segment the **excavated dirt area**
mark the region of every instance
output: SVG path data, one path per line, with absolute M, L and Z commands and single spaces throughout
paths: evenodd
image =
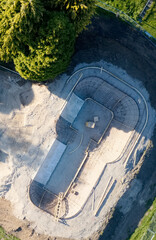
M 5 81 L 0 93 L 4 97 L 3 88 L 7 89 L 5 100 L 5 104 L 1 106 L 1 141 L 0 145 L 1 149 L 1 178 L 7 173 L 9 177 L 5 181 L 0 187 L 1 196 L 5 196 L 9 199 L 13 198 L 11 194 L 18 191 L 17 187 L 21 183 L 28 187 L 29 185 L 29 179 L 32 179 L 51 145 L 51 139 L 56 136 L 56 131 L 50 126 L 54 125 L 63 102 L 60 98 L 63 83 L 56 81 L 52 84 L 47 84 L 47 86 L 32 85 L 28 82 L 25 84 L 13 74 L 0 72 L 1 79 Z M 115 74 L 123 77 L 128 75 L 133 79 L 137 79 L 142 82 L 139 88 L 145 87 L 148 92 L 152 107 L 156 108 L 156 96 L 155 92 L 156 86 L 156 48 L 141 35 L 126 24 L 119 21 L 117 18 L 108 17 L 96 17 L 93 21 L 88 30 L 81 34 L 76 43 L 76 50 L 72 60 L 71 64 L 66 73 L 69 77 L 73 72 L 75 67 L 81 64 L 80 66 L 101 66 L 104 62 L 108 62 L 104 65 Z M 125 240 L 135 228 L 156 194 L 156 148 L 155 150 L 156 137 L 155 132 L 151 140 L 155 146 L 148 153 L 144 160 L 142 165 L 137 166 L 132 173 L 128 176 L 127 181 L 132 179 L 139 169 L 141 169 L 135 180 L 131 182 L 129 189 L 124 194 L 119 201 L 116 208 L 109 213 L 102 227 L 90 237 L 96 239 L 104 226 L 107 224 L 106 228 L 101 239 L 116 240 Z M 48 237 L 48 231 L 41 230 L 47 235 L 36 235 L 36 228 L 35 223 L 29 222 L 24 216 L 22 221 L 17 219 L 13 216 L 10 204 L 3 197 L 0 201 L 0 224 L 8 231 L 15 234 L 23 240 L 30 239 L 37 239 L 42 240 L 55 238 Z M 19 202 L 15 194 L 13 202 L 16 206 L 16 215 L 19 217 L 17 209 L 22 209 L 22 202 Z M 22 182 L 22 177 L 19 169 L 23 169 L 23 180 L 28 176 L 28 182 Z M 31 216 L 31 212 L 24 212 L 27 206 L 25 206 L 22 214 Z M 112 219 L 107 223 L 110 214 L 113 214 Z M 11 186 L 15 178 L 16 180 L 16 186 Z M 27 197 L 24 192 L 20 199 Z M 34 126 L 36 121 L 39 123 L 36 128 Z M 18 97 L 14 97 L 14 93 L 18 93 Z M 86 216 L 86 224 L 90 225 Z M 117 68 L 111 68 L 114 64 Z M 42 106 L 42 100 L 44 97 L 44 103 Z M 16 163 L 17 169 L 13 168 Z M 45 215 L 42 219 L 46 221 Z M 65 81 L 65 76 L 61 81 Z M 10 188 L 12 193 L 9 194 Z M 120 69 L 118 74 L 117 69 Z M 83 238 L 83 231 L 81 236 Z

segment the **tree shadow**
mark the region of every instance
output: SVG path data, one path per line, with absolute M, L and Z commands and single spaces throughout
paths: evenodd
M 5 151 L 1 151 L 0 149 L 0 162 L 6 163 L 8 156 L 8 155 Z
M 8 72 L 0 70 L 1 81 L 0 88 L 0 112 L 4 114 L 9 114 L 15 110 L 20 110 L 21 108 L 21 106 L 25 106 L 29 105 L 32 101 L 34 97 L 34 94 L 32 88 L 32 83 L 31 83 L 28 81 L 23 80 L 21 77 L 13 73 Z
M 88 26 L 87 30 L 83 31 L 76 40 L 75 49 L 70 65 L 65 73 L 70 77 L 74 70 L 77 65 L 82 63 L 91 64 L 97 62 L 104 61 L 110 63 L 123 69 L 131 76 L 142 81 L 150 94 L 150 99 L 153 105 L 156 106 L 155 93 L 156 81 L 154 81 L 156 73 L 156 69 L 155 65 L 156 59 L 156 48 L 140 33 L 142 32 L 137 31 L 127 24 L 118 18 L 113 14 L 106 14 L 103 10 L 103 14 L 100 16 L 96 16 L 92 19 L 92 23 Z M 64 98 L 62 94 L 62 90 L 66 81 L 64 80 L 59 81 L 59 76 L 51 83 L 49 82 L 53 80 L 51 80 L 39 84 L 46 84 L 49 91 L 59 97 Z M 11 62 L 11 69 L 15 69 Z
M 137 173 L 137 178 L 132 181 L 129 188 L 120 199 L 118 202 L 112 217 L 104 230 L 102 235 L 99 238 L 99 240 L 107 239 L 112 240 L 122 240 L 129 239 L 130 236 L 135 230 L 138 226 L 140 221 L 146 212 L 149 208 L 155 198 L 156 194 L 156 167 L 155 160 L 156 152 L 156 148 L 152 148 L 148 154 L 146 154 L 143 164 L 138 174 Z M 132 194 L 136 186 L 138 181 L 142 184 L 138 193 L 132 199 Z M 122 210 L 124 204 L 129 208 L 124 214 Z M 156 134 L 152 137 L 153 144 L 156 144 Z M 129 201 L 131 203 L 129 207 L 128 206 Z M 156 128 L 154 132 L 156 133 Z
M 70 76 L 78 64 L 83 63 L 90 64 L 98 62 L 103 61 L 110 63 L 123 69 L 132 77 L 141 80 L 144 84 L 150 94 L 150 99 L 153 105 L 156 106 L 155 94 L 154 90 L 156 87 L 155 74 L 156 76 L 156 48 L 152 45 L 150 41 L 143 36 L 140 32 L 134 29 L 126 23 L 117 18 L 113 15 L 103 15 L 92 19 L 92 24 L 88 26 L 87 30 L 82 32 L 77 39 L 75 47 L 75 52 L 72 58 L 71 63 L 66 72 Z
M 97 217 L 100 213 L 100 212 L 106 203 L 113 190 L 114 189 L 117 182 L 116 179 L 113 184 L 106 195 L 103 202 L 102 203 L 97 212 L 96 215 Z
M 20 129 L 17 128 L 13 129 L 6 129 L 0 136 L 0 151 L 2 159 L 2 161 L 6 163 L 6 164 L 11 160 L 7 160 L 11 157 L 11 159 L 12 163 L 16 165 L 21 167 L 26 165 L 30 166 L 33 161 L 34 163 L 31 167 L 35 169 L 37 169 L 36 168 L 38 164 L 35 160 L 42 158 L 43 154 L 43 151 L 40 145 L 41 144 L 35 145 L 32 143 L 31 139 L 32 137 L 30 132 L 28 135 L 27 129 Z

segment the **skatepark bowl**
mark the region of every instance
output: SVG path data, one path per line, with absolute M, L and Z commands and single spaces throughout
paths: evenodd
M 73 75 L 73 80 L 67 81 L 63 91 L 69 92 L 66 102 L 62 109 L 60 116 L 56 124 L 57 137 L 52 144 L 51 148 L 33 180 L 30 185 L 29 194 L 31 201 L 38 207 L 53 216 L 58 221 L 75 217 L 82 211 L 89 198 L 101 179 L 101 175 L 105 174 L 105 168 L 107 164 L 114 164 L 119 161 L 123 161 L 126 167 L 128 160 L 134 149 L 147 122 L 147 111 L 146 104 L 140 93 L 135 88 L 105 71 L 95 68 L 79 71 Z M 94 212 L 95 217 L 105 198 L 115 181 L 112 175 L 105 183 L 105 192 L 99 200 L 99 204 Z

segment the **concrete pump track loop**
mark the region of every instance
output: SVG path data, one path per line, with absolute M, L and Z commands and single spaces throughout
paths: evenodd
M 68 139 L 61 139 L 61 131 L 59 136 L 59 129 L 57 138 L 54 142 L 47 156 L 30 185 L 29 190 L 29 195 L 32 203 L 41 209 L 50 214 L 58 221 L 62 221 L 74 218 L 80 214 L 97 187 L 108 165 L 117 163 L 122 160 L 125 170 L 129 164 L 129 161 L 145 129 L 148 122 L 148 107 L 145 98 L 139 90 L 125 81 L 102 67 L 84 67 L 73 73 L 66 81 L 62 93 L 63 98 L 66 100 L 61 109 L 59 109 L 60 121 L 71 132 Z M 121 148 L 119 152 L 114 154 L 114 159 L 110 157 L 104 164 L 100 156 L 107 156 L 107 146 L 102 153 L 101 146 L 110 145 L 111 135 L 114 128 L 118 128 L 119 138 L 122 137 L 121 133 L 123 131 L 125 143 Z M 94 211 L 95 217 L 99 211 L 106 196 L 111 190 L 116 183 L 116 179 L 110 176 L 103 195 L 99 197 L 98 205 Z M 93 119 L 93 116 L 98 116 L 100 120 L 97 124 L 98 131 L 89 130 L 84 127 L 87 120 Z M 96 176 L 93 177 L 94 168 L 93 159 L 98 159 L 100 165 L 96 166 L 98 170 Z M 90 171 L 91 175 L 85 171 L 87 167 Z M 135 159 L 132 168 L 136 165 Z M 101 118 L 102 122 L 105 126 L 101 125 Z M 74 165 L 76 169 L 73 170 Z

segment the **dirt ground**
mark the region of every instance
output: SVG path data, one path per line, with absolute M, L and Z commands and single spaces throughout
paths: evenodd
M 27 220 L 23 219 L 25 221 L 22 221 L 18 219 L 13 215 L 12 210 L 11 204 L 9 201 L 0 198 L 0 226 L 4 227 L 7 232 L 23 240 L 30 240 L 28 239 L 35 240 L 56 240 L 56 238 L 52 238 L 45 235 L 42 235 L 35 233 L 35 229 L 32 229 L 29 222 Z M 61 238 L 57 238 L 57 240 L 61 240 Z
M 155 92 L 156 88 L 156 48 L 141 35 L 126 24 L 120 21 L 116 18 L 106 17 L 96 17 L 93 21 L 88 30 L 82 33 L 77 40 L 76 46 L 76 50 L 71 63 L 67 71 L 68 75 L 73 71 L 75 66 L 80 63 L 87 63 L 98 62 L 101 60 L 111 63 L 126 70 L 129 75 L 142 81 L 145 87 L 149 93 L 152 106 L 156 109 L 156 96 Z M 152 140 L 154 146 L 150 152 L 147 155 L 140 172 L 137 176 L 137 180 L 142 183 L 141 189 L 135 200 L 131 202 L 131 193 L 135 187 L 132 181 L 131 186 L 119 202 L 117 207 L 114 212 L 113 217 L 107 226 L 101 238 L 107 240 L 125 240 L 133 231 L 137 226 L 141 218 L 152 201 L 156 194 L 156 150 L 155 146 L 156 142 L 156 130 Z M 26 220 L 22 222 L 13 216 L 10 203 L 3 199 L 0 199 L 0 224 L 10 233 L 12 233 L 23 240 L 29 239 L 40 240 L 57 239 L 42 235 L 38 235 L 30 228 L 30 224 Z M 127 201 L 131 207 L 126 213 L 123 213 L 122 207 L 122 201 Z M 92 239 L 97 238 L 97 235 L 90 238 Z M 19 227 L 23 228 L 19 231 L 17 231 Z

